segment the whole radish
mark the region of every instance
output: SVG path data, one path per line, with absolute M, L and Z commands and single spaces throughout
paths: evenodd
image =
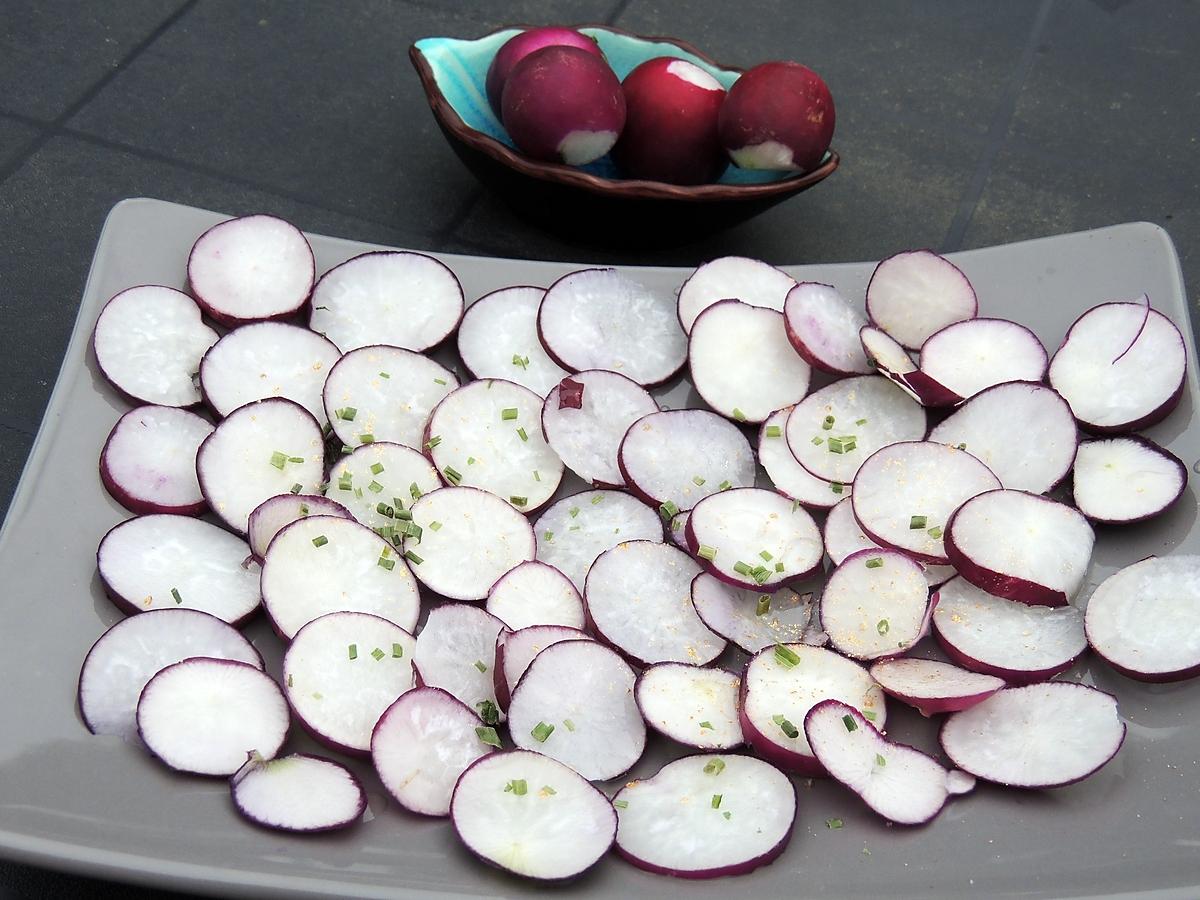
M 596 40 L 573 29 L 559 26 L 544 26 L 525 30 L 511 38 L 498 50 L 489 67 L 486 78 L 486 95 L 493 110 L 500 118 L 503 88 L 514 67 L 529 54 L 548 46 L 572 46 L 604 59 Z
M 735 163 L 740 168 L 809 171 L 820 163 L 831 142 L 835 121 L 833 98 L 825 82 L 812 70 L 795 62 L 778 61 L 760 64 L 745 72 L 731 88 L 720 112 L 719 125 L 721 142 Z

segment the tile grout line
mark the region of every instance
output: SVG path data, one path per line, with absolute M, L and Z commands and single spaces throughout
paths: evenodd
M 988 129 L 986 145 L 968 186 L 959 202 L 957 210 L 949 226 L 941 247 L 942 253 L 960 249 L 992 171 L 992 166 L 1007 140 L 1020 96 L 1033 65 L 1035 53 L 1049 18 L 1055 0 L 1042 0 L 1034 19 L 1025 47 L 1010 79 L 1009 84 L 993 116 Z

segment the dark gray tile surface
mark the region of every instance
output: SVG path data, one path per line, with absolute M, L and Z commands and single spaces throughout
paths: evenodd
M 41 133 L 40 129 L 24 122 L 4 115 L 0 115 L 0 174 L 11 166 L 19 165 L 22 154 L 27 152 L 33 142 Z

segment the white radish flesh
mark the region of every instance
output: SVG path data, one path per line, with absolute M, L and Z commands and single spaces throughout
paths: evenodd
M 505 626 L 500 620 L 475 606 L 453 602 L 431 610 L 417 640 L 414 657 L 414 665 L 420 685 L 442 688 L 473 710 L 480 711 L 489 704 L 495 706 L 496 698 L 493 668 L 497 641 Z
M 692 603 L 698 615 L 710 630 L 751 654 L 777 643 L 817 643 L 822 635 L 814 614 L 814 601 L 811 593 L 801 594 L 786 587 L 771 593 L 735 587 L 703 572 L 693 580 L 691 588 Z
M 736 748 L 744 742 L 737 711 L 740 682 L 739 676 L 722 669 L 700 667 L 679 663 L 660 663 L 647 668 L 638 678 L 635 695 L 639 710 L 649 726 L 665 736 L 682 744 L 704 750 L 723 750 Z
M 545 510 L 536 522 L 537 559 L 562 571 L 579 591 L 583 591 L 588 570 L 600 554 L 622 542 L 638 540 L 659 541 L 663 540 L 663 523 L 655 510 L 628 494 L 616 491 L 592 491 L 565 497 Z
M 765 421 L 760 429 L 757 449 L 759 462 L 777 491 L 809 508 L 828 509 L 849 496 L 850 486 L 839 483 L 835 484 L 815 476 L 801 465 L 789 447 L 786 436 L 786 426 L 789 415 L 794 407 L 786 407 L 772 413 Z
M 917 709 L 926 717 L 940 713 L 961 711 L 975 705 L 1006 686 L 1004 680 L 996 676 L 977 673 L 940 661 L 915 658 L 886 659 L 876 663 L 870 668 L 870 673 L 887 694 Z
M 923 637 L 928 630 L 929 602 L 928 586 L 922 566 L 898 550 L 859 550 L 845 558 L 830 576 L 820 602 L 820 620 L 833 648 L 852 658 L 864 660 L 893 656 L 903 653 Z
M 536 625 L 513 631 L 502 631 L 496 640 L 495 667 L 495 690 L 500 707 L 506 709 L 511 699 L 511 693 L 535 657 L 543 650 L 553 644 L 569 640 L 592 640 L 591 636 L 579 629 L 555 625 Z
M 335 516 L 349 519 L 353 518 L 349 510 L 335 501 L 319 495 L 295 494 L 287 493 L 264 500 L 248 517 L 248 539 L 251 552 L 260 565 L 265 558 L 270 543 L 281 530 L 293 522 L 311 515 Z
M 962 401 L 962 397 L 919 369 L 901 344 L 885 331 L 873 326 L 866 326 L 860 330 L 860 341 L 866 354 L 880 374 L 899 387 L 924 406 L 929 407 L 952 406 Z
M 784 308 L 786 330 L 788 338 L 797 351 L 815 369 L 838 376 L 872 374 L 873 368 L 864 351 L 859 336 L 860 330 L 867 325 L 867 320 L 859 311 L 850 306 L 835 288 L 829 285 L 812 282 L 801 282 L 788 293 Z
M 952 323 L 972 318 L 976 315 L 978 306 L 976 294 L 965 274 L 948 260 L 928 250 L 918 250 L 899 253 L 880 262 L 873 273 L 866 292 L 867 313 L 872 322 L 909 349 L 919 349 L 929 337 Z
M 493 378 L 506 379 L 528 388 L 543 397 L 568 373 L 547 355 L 538 338 L 537 329 L 537 313 L 546 289 L 530 286 L 515 286 L 501 289 L 485 295 L 469 306 L 458 329 L 457 342 L 459 356 L 475 379 Z
M 362 446 L 339 459 L 329 471 L 327 495 L 345 505 L 358 521 L 390 540 L 398 542 L 408 521 L 404 515 L 415 499 L 440 487 L 441 483 L 436 470 L 427 458 L 412 447 L 397 443 L 378 441 Z
M 928 338 L 920 348 L 919 369 L 963 398 L 969 398 L 991 386 L 1014 381 L 1041 382 L 1046 375 L 1049 359 L 1045 349 L 1035 334 L 1024 326 L 1007 320 L 991 318 L 975 318 L 949 325 Z
M 1122 524 L 1144 521 L 1163 512 L 1182 496 L 1188 480 L 1187 469 L 1179 458 L 1150 440 L 1135 435 L 1081 442 L 1073 467 L 1073 497 L 1076 507 L 1091 521 Z
M 487 612 L 504 622 L 509 629 L 516 630 L 538 625 L 558 625 L 581 629 L 584 624 L 583 598 L 568 577 L 557 569 L 542 562 L 530 561 L 519 564 L 500 578 L 488 592 L 486 607 Z
M 361 821 L 367 805 L 366 793 L 357 777 L 342 765 L 331 760 L 306 754 L 295 754 L 270 760 L 253 753 L 251 758 L 231 777 L 231 794 L 236 809 L 246 819 L 259 826 L 287 832 L 306 833 L 326 832 L 348 827 Z
M 124 414 L 114 426 L 105 443 L 100 458 L 100 478 L 109 494 L 128 510 L 139 514 L 162 513 L 198 515 L 207 509 L 196 474 L 196 455 L 200 445 L 214 429 L 208 421 L 193 413 L 172 407 L 148 405 L 139 407 Z
M 789 291 L 797 284 L 792 277 L 762 261 L 736 256 L 728 256 L 715 259 L 698 267 L 681 286 L 678 296 L 678 318 L 685 332 L 690 332 L 695 319 L 708 307 L 724 299 L 736 299 L 753 306 L 782 311 Z
M 826 552 L 835 566 L 839 565 L 851 554 L 862 550 L 881 549 L 879 545 L 865 535 L 854 516 L 852 504 L 849 497 L 836 505 L 827 515 L 823 532 L 823 538 Z M 954 577 L 956 573 L 952 566 L 922 563 L 926 579 L 930 587 L 937 587 Z

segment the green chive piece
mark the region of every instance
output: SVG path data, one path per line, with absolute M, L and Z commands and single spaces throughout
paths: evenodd
M 733 569 L 736 573 L 742 575 L 747 576 L 751 574 L 752 569 L 748 564 L 740 560 L 734 563 Z
M 403 658 L 404 654 L 403 648 L 400 643 L 392 643 L 392 658 Z
M 708 721 L 703 721 L 699 723 L 699 727 L 703 729 L 713 730 L 714 726 Z
M 394 518 L 403 521 L 412 521 L 412 512 L 401 508 L 396 510 Z
M 467 459 L 467 464 L 470 465 L 468 466 L 476 464 L 476 460 L 473 456 L 469 456 Z
M 289 673 L 287 680 L 287 687 L 293 687 L 294 685 L 293 676 Z
M 755 567 L 751 570 L 751 577 L 755 580 L 756 584 L 761 585 L 769 578 L 770 574 L 769 570 L 765 567 L 760 565 Z
M 775 714 L 772 719 L 781 729 L 786 736 L 793 739 L 799 736 L 799 730 L 786 718 L 781 714 Z
M 710 802 L 711 808 L 716 809 L 720 807 L 723 795 L 717 794 L 713 794 Z
M 300 511 L 301 515 L 306 516 L 309 514 L 309 508 L 307 504 L 301 502 L 300 507 Z
M 390 506 L 383 502 L 379 502 L 376 506 L 376 512 L 380 515 L 389 518 L 394 518 L 394 514 L 395 510 Z
M 412 499 L 416 500 L 423 496 L 423 492 L 419 488 L 415 481 L 409 485 L 409 491 Z
M 475 732 L 480 741 L 488 745 L 498 748 L 502 748 L 502 744 L 494 727 L 486 726 L 479 726 L 475 728 Z
M 703 773 L 717 776 L 725 769 L 726 765 L 722 759 L 718 757 L 713 757 L 703 768 Z
M 347 421 L 353 421 L 355 418 L 357 413 L 357 409 L 353 407 L 345 407 L 334 411 L 337 418 Z
M 356 498 L 361 499 L 363 495 L 361 488 L 355 488 L 354 491 Z
M 377 647 L 372 650 L 371 655 L 377 662 L 383 659 L 386 654 L 381 648 Z
M 517 419 L 519 413 L 517 408 L 513 407 L 501 409 L 501 420 L 506 421 Z
M 508 783 L 504 791 L 510 791 L 517 796 L 524 796 L 528 791 L 526 779 L 514 779 Z
M 597 494 L 592 497 L 590 501 L 592 505 L 596 505 L 602 502 L 603 498 L 603 495 Z
M 383 485 L 374 480 L 373 480 L 367 485 L 368 489 L 374 493 L 379 493 L 383 491 Z
M 628 807 L 628 802 L 623 800 L 614 800 L 612 805 L 616 808 L 620 809 L 624 809 Z
M 698 553 L 699 556 L 711 562 L 714 560 L 718 552 L 717 548 L 702 544 L 699 548 Z
M 881 557 L 874 557 L 865 561 L 866 568 L 871 569 L 879 568 L 883 566 L 883 561 Z
M 517 430 L 517 434 L 523 442 L 528 442 L 528 435 L 524 427 L 519 427 Z
M 960 450 L 966 450 L 967 448 L 967 444 L 965 443 L 960 443 L 955 446 L 955 449 Z
M 546 542 L 553 542 L 554 532 L 549 530 L 547 530 L 543 533 L 543 537 Z
M 534 480 L 538 482 L 542 481 L 539 471 L 535 469 L 533 472 Z
M 382 371 L 378 373 L 380 377 L 384 378 L 385 379 L 390 379 L 390 374 Z
M 831 453 L 840 454 L 844 453 L 844 447 L 841 439 L 830 437 L 828 441 L 827 448 Z
M 730 489 L 733 485 L 727 480 L 723 480 L 718 486 L 718 491 L 725 491 Z
M 514 354 L 512 358 L 512 365 L 520 367 L 524 370 L 528 365 L 528 357 L 522 357 L 518 354 Z
M 528 498 L 526 497 L 513 495 L 509 497 L 509 501 L 515 506 L 520 507 L 528 506 Z
M 341 447 L 340 453 L 343 455 L 348 455 L 352 453 L 354 449 L 344 444 Z
M 798 509 L 800 509 L 801 504 L 799 500 L 793 500 L 791 507 L 791 513 L 794 515 Z
M 446 386 L 448 382 L 444 379 L 440 378 L 433 378 L 434 383 L 438 384 L 442 386 Z
M 360 443 L 364 445 L 374 443 L 375 439 L 374 435 L 369 433 L 364 433 L 359 436 Z
M 770 609 L 770 601 L 771 599 L 769 594 L 761 594 L 757 600 L 755 612 L 755 616 L 762 616 L 767 614 Z
M 863 710 L 863 715 L 867 720 L 872 722 L 876 721 L 877 715 L 875 711 L 871 710 Z
M 482 673 L 486 673 L 488 668 L 482 661 L 477 659 L 474 663 L 474 666 Z
M 856 731 L 858 727 L 856 722 L 850 714 L 847 714 L 842 717 L 843 724 L 848 732 L 852 732 Z
M 338 488 L 343 491 L 353 491 L 352 473 L 346 472 L 339 477 Z
M 540 721 L 532 730 L 531 733 L 532 737 L 540 743 L 544 743 L 553 732 L 556 727 Z
M 422 558 L 410 550 L 404 552 L 404 557 L 410 562 L 415 565 L 419 565 L 423 562 Z
M 433 521 L 429 523 L 429 527 L 435 532 L 439 531 L 442 527 L 442 523 L 439 521 Z
M 300 464 L 306 461 L 304 457 L 292 456 L 293 457 L 288 457 L 288 461 L 295 464 Z
M 479 711 L 480 717 L 486 725 L 495 725 L 499 723 L 499 712 L 497 706 L 491 700 L 485 700 L 477 703 L 476 706 Z
M 381 556 L 377 561 L 377 565 L 384 568 L 389 571 L 394 570 L 396 564 L 396 560 L 386 558 Z
M 327 537 L 323 535 L 319 535 L 312 539 L 312 543 L 315 547 L 319 548 L 325 545 L 329 542 Z
M 839 495 L 843 493 L 844 487 L 843 483 L 835 482 L 831 482 L 831 491 L 835 494 Z
M 768 562 L 773 559 L 773 554 L 766 550 L 761 550 L 759 555 L 763 560 Z
M 664 521 L 669 521 L 675 517 L 679 512 L 678 506 L 669 500 L 661 504 L 659 508 L 660 514 Z
M 927 532 L 929 536 L 935 539 L 941 538 L 943 533 L 942 528 L 938 526 L 933 527 L 928 529 Z
M 575 725 L 571 719 L 564 719 L 563 723 L 569 732 L 575 732 Z
M 348 647 L 348 657 L 351 661 L 357 659 L 358 655 L 357 646 L 355 643 L 351 643 Z
M 781 573 L 785 571 L 785 567 L 783 562 L 776 562 L 774 569 L 777 573 Z
M 443 471 L 444 476 L 452 485 L 457 486 L 461 483 L 462 476 L 457 470 L 450 466 L 447 466 Z
M 822 422 L 822 426 L 823 430 L 832 430 L 835 420 L 834 416 L 830 415 L 827 415 Z
M 569 514 L 571 518 L 576 518 L 580 511 L 580 507 L 570 507 Z
M 774 657 L 776 661 L 788 669 L 793 668 L 801 662 L 800 656 L 783 644 L 776 644 L 774 648 Z
M 889 621 L 886 619 L 881 619 L 877 624 L 877 632 L 881 635 L 886 635 L 890 629 Z
M 826 827 L 831 830 L 837 830 L 843 828 L 844 824 L 843 820 L 839 818 L 830 818 L 825 820 Z
M 729 820 L 731 819 L 731 812 L 725 810 L 722 814 L 724 818 L 724 819 Z
M 735 407 L 732 411 L 732 415 L 735 420 L 741 422 L 746 422 L 746 416 L 739 408 Z
M 697 475 L 692 478 L 693 483 L 699 486 L 705 485 L 706 479 L 701 476 Z
M 923 515 L 915 515 L 910 518 L 910 522 L 909 526 L 910 530 L 914 530 L 925 529 L 927 522 L 927 517 Z
M 581 526 L 577 524 L 569 527 L 568 531 L 577 531 L 581 530 Z
M 810 440 L 813 445 L 819 446 L 824 443 L 824 438 L 819 436 L 815 436 Z
M 295 494 L 299 494 L 303 489 L 302 483 L 294 483 L 290 489 L 290 493 Z
M 855 421 L 857 426 L 861 426 L 867 423 L 868 420 L 865 418 L 861 418 Z
M 170 593 L 176 604 L 178 605 L 182 603 L 182 598 L 180 593 L 177 588 L 172 588 Z
M 876 754 L 875 759 L 876 765 L 881 767 L 886 766 L 886 760 L 881 754 Z
M 425 448 L 431 450 L 437 447 L 442 442 L 442 438 L 438 435 L 434 435 L 424 444 Z
M 285 454 L 278 451 L 272 452 L 269 462 L 272 466 L 282 471 L 288 460 L 288 456 Z
M 775 425 L 766 426 L 765 433 L 767 438 L 778 438 L 782 436 L 782 430 L 781 426 Z
M 557 794 L 555 789 L 548 785 L 545 785 L 541 788 L 539 793 L 543 796 L 552 796 Z

